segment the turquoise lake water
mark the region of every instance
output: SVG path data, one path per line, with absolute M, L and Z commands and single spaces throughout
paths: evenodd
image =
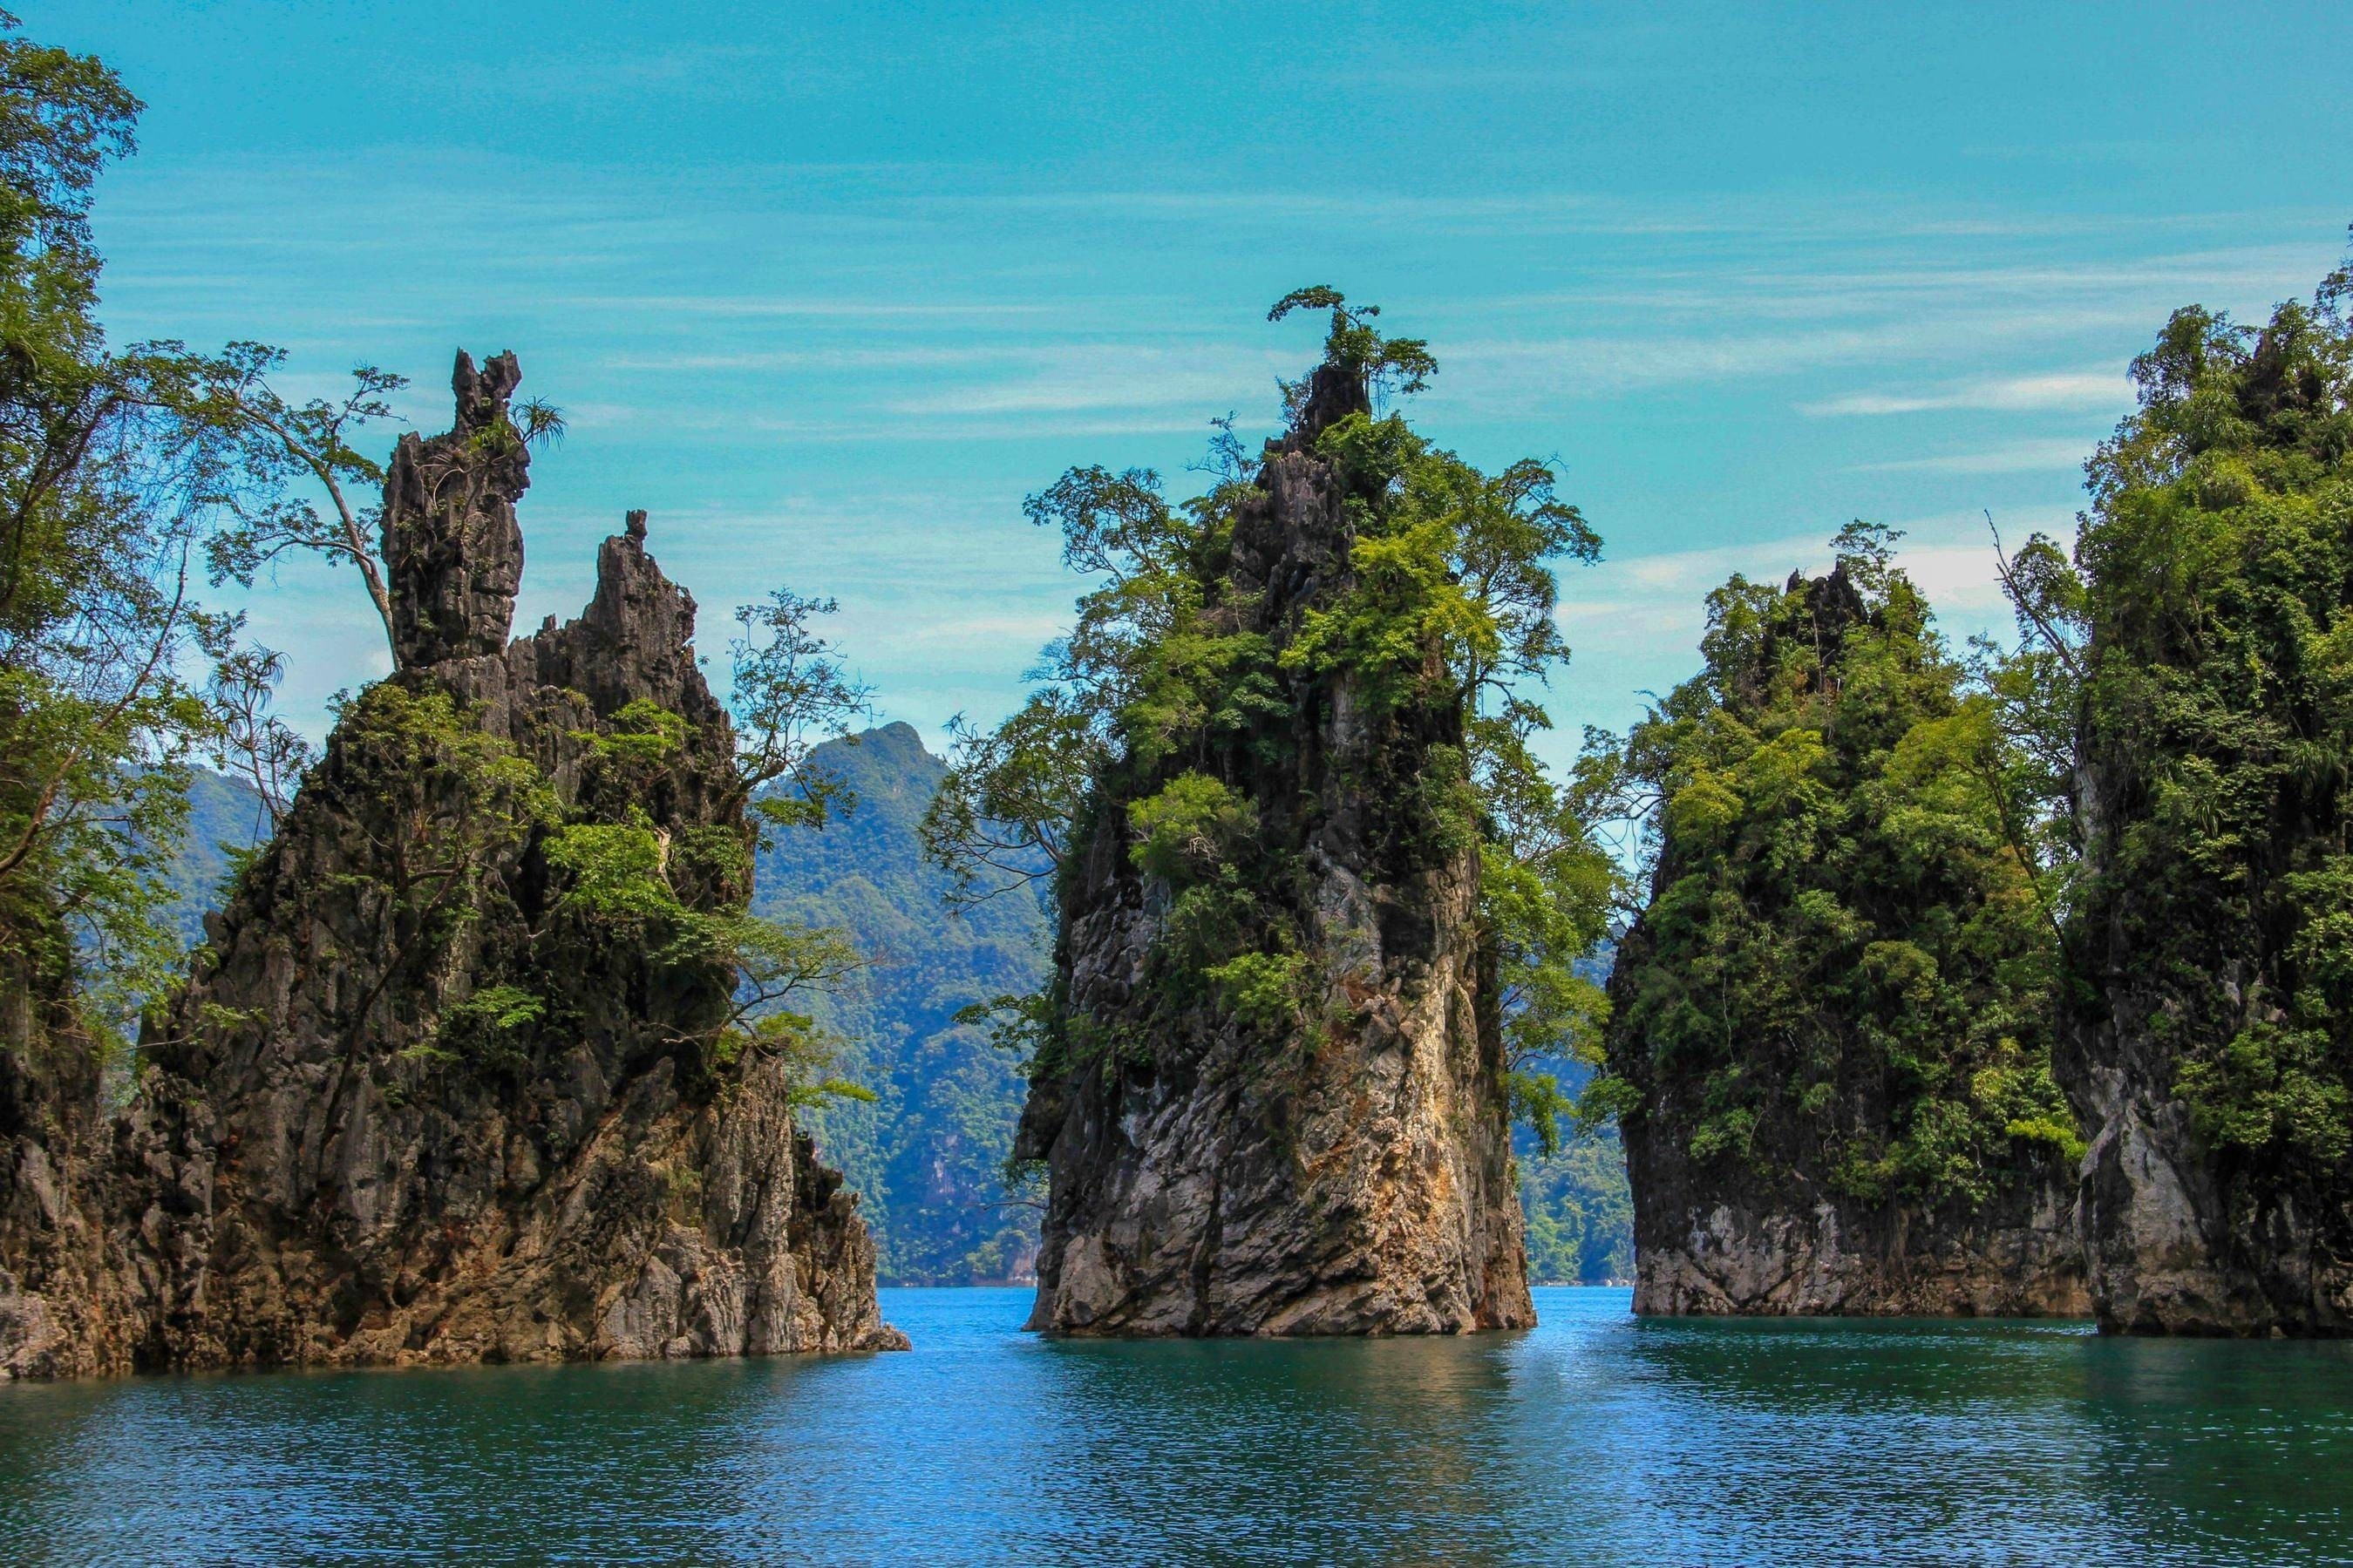
M 1283 1563 L 2353 1563 L 2353 1345 L 2110 1340 L 2079 1325 L 1636 1321 L 1624 1289 L 1539 1289 L 1535 1331 L 1438 1342 L 1051 1343 L 1020 1333 L 1027 1290 L 885 1290 L 885 1311 L 916 1341 L 911 1354 L 820 1360 L 161 1378 L 0 1388 L 0 1562 Z

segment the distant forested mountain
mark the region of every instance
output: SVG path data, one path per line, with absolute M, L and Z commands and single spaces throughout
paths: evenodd
M 206 911 L 218 908 L 237 855 L 259 843 L 269 832 L 268 815 L 253 787 L 229 776 L 197 768 L 191 775 L 189 795 L 191 810 L 186 835 L 173 855 L 164 874 L 171 894 L 164 914 L 168 925 L 191 947 L 204 940 L 202 921 Z
M 1034 895 L 1019 889 L 956 915 L 944 906 L 946 878 L 922 859 L 915 827 L 945 770 L 908 724 L 894 723 L 819 748 L 811 763 L 841 778 L 859 797 L 849 816 L 817 832 L 787 832 L 757 861 L 755 912 L 845 925 L 873 963 L 837 996 L 816 998 L 811 1010 L 846 1041 L 840 1074 L 874 1090 L 877 1103 L 835 1102 L 806 1116 L 825 1154 L 859 1193 L 880 1251 L 880 1276 L 886 1283 L 955 1284 L 1028 1276 L 1039 1235 L 1035 1209 L 1008 1203 L 1001 1178 L 1025 1089 L 1018 1060 L 990 1046 L 984 1031 L 953 1022 L 959 1007 L 1002 994 L 1028 992 L 1044 982 L 1049 958 L 1048 922 Z
M 1534 1283 L 1593 1283 L 1632 1279 L 1631 1200 L 1623 1152 L 1614 1127 L 1567 1142 L 1556 1156 L 1545 1157 L 1529 1138 L 1515 1151 L 1520 1171 L 1520 1190 L 1525 1215 L 1529 1277 Z
M 1581 1136 L 1567 1137 L 1557 1154 L 1545 1156 L 1533 1132 L 1525 1126 L 1515 1129 L 1514 1144 L 1526 1229 L 1529 1279 L 1535 1283 L 1593 1283 L 1633 1278 L 1631 1197 L 1623 1150 L 1614 1123 Z M 1565 1092 L 1573 1097 L 1583 1089 L 1594 1069 L 1572 1058 L 1547 1058 L 1528 1064 L 1535 1070 L 1556 1073 Z M 1597 984 L 1607 984 L 1615 954 L 1606 943 L 1601 951 L 1578 962 L 1579 971 Z
M 842 778 L 860 796 L 855 810 L 818 832 L 788 832 L 758 860 L 755 910 L 847 926 L 876 963 L 838 996 L 814 998 L 810 1008 L 848 1043 L 840 1072 L 877 1092 L 875 1105 L 839 1102 L 806 1115 L 825 1153 L 860 1194 L 886 1284 L 962 1283 L 1027 1276 L 1036 1251 L 1037 1211 L 1007 1202 L 1000 1177 L 1025 1089 L 1018 1063 L 952 1016 L 967 1003 L 1042 984 L 1049 963 L 1049 923 L 1032 894 L 1018 890 L 956 916 L 944 909 L 944 878 L 922 860 L 914 827 L 945 769 L 908 724 L 894 723 L 819 749 L 815 763 Z M 1614 1131 L 1588 1136 L 1546 1159 L 1523 1131 L 1518 1148 L 1531 1279 L 1543 1283 L 1631 1277 L 1630 1209 L 1623 1157 Z M 228 777 L 199 771 L 194 782 L 191 830 L 172 862 L 173 923 L 191 944 L 202 940 L 202 914 L 216 905 L 235 849 L 252 845 L 267 825 L 252 789 Z M 1551 1062 L 1569 1088 L 1582 1084 L 1582 1068 Z

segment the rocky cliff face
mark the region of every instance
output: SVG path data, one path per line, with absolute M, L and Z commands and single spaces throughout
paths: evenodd
M 104 1209 L 110 1133 L 101 1112 L 100 1058 L 70 1005 L 70 976 L 22 960 L 0 982 L 0 1378 L 82 1376 L 127 1363 L 135 1316 Z
M 728 718 L 707 689 L 691 649 L 694 605 L 646 554 L 643 512 L 601 547 L 596 595 L 579 620 L 506 641 L 522 553 L 513 505 L 527 483 L 527 455 L 505 409 L 520 372 L 504 354 L 480 370 L 459 356 L 454 430 L 401 443 L 388 473 L 383 524 L 400 672 L 350 702 L 286 821 L 207 927 L 191 982 L 147 1031 L 148 1072 L 122 1121 L 104 1184 L 113 1271 L 131 1307 L 80 1370 L 689 1356 L 887 1348 L 905 1342 L 877 1315 L 871 1246 L 850 1195 L 797 1131 L 782 1065 L 731 1055 L 725 1033 L 734 971 L 678 921 L 741 909 L 749 893 L 750 842 Z
M 2182 1065 L 2177 1019 L 2186 1011 L 2161 994 L 2142 964 L 2131 962 L 2108 971 L 2103 1015 L 2084 1020 L 2065 1061 L 2067 1079 L 2099 1128 L 2087 1162 L 2082 1200 L 2093 1306 L 2104 1328 L 2128 1332 L 2242 1336 L 2353 1334 L 2353 1204 L 2318 1181 L 2284 1184 L 2249 1160 L 2221 1155 L 2195 1130 L 2189 1110 L 2173 1090 Z M 2216 1001 L 2253 989 L 2226 979 Z
M 1855 1201 L 1798 1171 L 1776 1181 L 1742 1173 L 1732 1178 L 1688 1154 L 1689 1108 L 1666 1100 L 1656 1111 L 1626 1119 L 1623 1131 L 1634 1201 L 1635 1310 L 1645 1315 L 1777 1316 L 2079 1317 L 2091 1313 L 2076 1232 L 2075 1194 L 2063 1170 L 2046 1180 L 2018 1184 L 1981 1206 Z
M 1493 970 L 1476 942 L 1476 847 L 1432 841 L 1427 803 L 1461 766 L 1462 733 L 1455 702 L 1419 699 L 1375 712 L 1350 673 L 1285 673 L 1272 711 L 1103 787 L 1065 865 L 1058 961 L 1064 1036 L 1033 1079 L 1016 1156 L 1045 1160 L 1050 1181 L 1032 1329 L 1090 1335 L 1279 1335 L 1443 1332 L 1525 1326 L 1534 1321 L 1510 1161 Z M 1321 432 L 1366 405 L 1362 382 L 1330 366 L 1318 371 L 1293 430 L 1269 447 L 1208 589 L 1216 627 L 1285 644 L 1309 610 L 1335 604 L 1352 584 L 1355 529 L 1342 477 L 1314 448 Z M 1272 1005 L 1187 990 L 1172 956 L 1198 916 L 1242 884 L 1299 943 L 1290 990 Z M 1166 790 L 1179 772 L 1251 826 L 1233 861 L 1185 873 L 1139 865 L 1130 806 Z
M 1941 749 L 1964 732 L 1955 670 L 1926 635 L 1926 609 L 1905 582 L 1842 563 L 1831 575 L 1773 589 L 1737 582 L 1723 592 L 1708 642 L 1709 668 L 1634 734 L 1634 766 L 1666 801 L 1649 905 L 1618 946 L 1607 1042 L 1633 1195 L 1637 1311 L 1658 1314 L 2079 1315 L 2088 1312 L 2074 1205 L 2074 1141 L 2049 1068 L 2052 939 L 1986 798 Z
M 2095 1132 L 2082 1195 L 2093 1295 L 2103 1327 L 2129 1332 L 2353 1336 L 2353 877 L 2347 648 L 2353 639 L 2353 342 L 2340 271 L 2311 302 L 2286 301 L 2257 333 L 2196 308 L 2179 311 L 2133 367 L 2140 404 L 2091 464 L 2093 508 L 2075 550 L 2085 586 L 2074 792 L 2084 852 L 2070 954 L 2083 986 L 2056 1060 L 2061 1078 Z

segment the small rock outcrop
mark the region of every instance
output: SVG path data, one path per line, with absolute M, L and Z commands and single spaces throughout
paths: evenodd
M 752 840 L 729 719 L 705 686 L 691 645 L 695 606 L 647 554 L 642 511 L 600 548 L 596 595 L 579 620 L 506 640 L 522 557 L 514 506 L 528 481 L 526 449 L 506 410 L 520 374 L 511 354 L 480 368 L 459 356 L 456 429 L 429 440 L 404 437 L 388 471 L 382 526 L 399 669 L 350 700 L 283 824 L 212 917 L 190 981 L 147 1027 L 144 1072 L 101 1172 L 113 1310 L 78 1371 L 731 1355 L 903 1347 L 875 1306 L 872 1247 L 851 1195 L 797 1129 L 786 1068 L 729 1033 L 736 972 L 716 936 L 748 900 Z
M 1045 1162 L 1050 1184 L 1031 1328 L 1057 1334 L 1131 1336 L 1443 1333 L 1526 1326 L 1534 1321 L 1511 1160 L 1496 984 L 1477 921 L 1476 838 L 1434 829 L 1431 805 L 1467 785 L 1459 695 L 1424 693 L 1377 706 L 1354 672 L 1282 663 L 1308 613 L 1337 605 L 1356 584 L 1349 481 L 1316 445 L 1325 429 L 1368 410 L 1363 377 L 1329 363 L 1316 371 L 1288 437 L 1271 443 L 1232 518 L 1229 546 L 1202 570 L 1206 633 L 1256 664 L 1252 716 L 1184 737 L 1168 755 L 1102 779 L 1064 863 L 1057 954 L 1061 1028 L 1034 1073 L 1016 1154 Z M 1202 935 L 1230 918 L 1244 935 Z
M 2071 1316 L 2088 1311 L 2073 1198 L 2078 1142 L 2050 1070 L 2055 942 L 1992 802 L 1964 773 L 1958 673 L 1935 644 L 1918 595 L 1866 551 L 1820 579 L 1793 574 L 1781 591 L 1737 579 L 1719 594 L 1706 647 L 1709 667 L 1634 731 L 1629 756 L 1637 778 L 1664 801 L 1648 906 L 1617 945 L 1602 1093 L 1616 1096 L 1633 1199 L 1637 1310 L 1646 1314 L 1764 1315 Z

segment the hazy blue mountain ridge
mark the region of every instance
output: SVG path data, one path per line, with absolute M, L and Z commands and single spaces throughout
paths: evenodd
M 952 1284 L 1027 1277 L 1036 1250 L 1037 1212 L 1008 1201 L 1001 1178 L 1025 1088 L 1018 1061 L 989 1045 L 984 1031 L 953 1022 L 957 1009 L 996 994 L 1030 991 L 1044 982 L 1050 960 L 1048 922 L 1035 896 L 1022 889 L 956 914 L 945 909 L 946 878 L 922 859 L 915 827 L 946 769 L 911 726 L 896 722 L 818 748 L 811 765 L 837 774 L 859 797 L 851 812 L 820 830 L 785 833 L 757 861 L 754 910 L 847 927 L 871 963 L 837 994 L 813 998 L 808 1010 L 843 1039 L 842 1074 L 876 1092 L 875 1105 L 835 1102 L 807 1117 L 824 1154 L 859 1193 L 879 1250 L 884 1283 Z
M 167 863 L 164 876 L 171 894 L 163 910 L 164 921 L 191 947 L 204 941 L 203 916 L 220 906 L 235 853 L 249 848 L 268 836 L 269 819 L 258 794 L 250 785 L 230 776 L 198 768 L 192 773 L 189 791 L 190 816 L 186 833 Z

